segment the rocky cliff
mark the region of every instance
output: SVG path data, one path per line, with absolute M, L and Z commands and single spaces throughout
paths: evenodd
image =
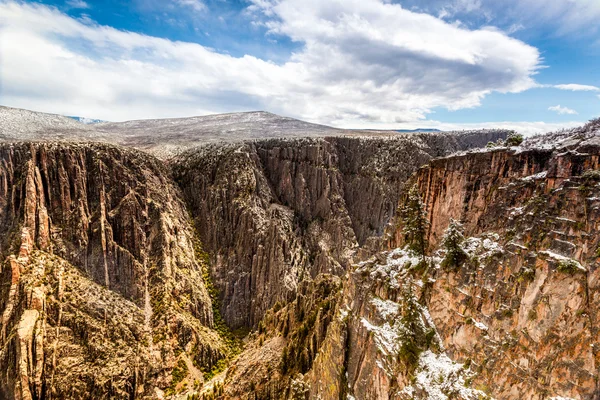
M 596 122 L 549 142 L 542 136 L 517 147 L 474 148 L 506 136 L 506 131 L 472 134 L 415 134 L 392 137 L 346 137 L 265 140 L 204 145 L 166 163 L 142 152 L 101 144 L 16 143 L 0 145 L 0 280 L 0 364 L 5 372 L 0 379 L 0 399 L 105 398 L 206 399 L 365 399 L 598 398 L 597 264 L 599 252 L 600 146 Z M 424 254 L 412 243 L 421 231 Z M 231 330 L 246 336 L 241 344 Z
M 309 310 L 340 288 L 333 275 L 344 275 L 358 246 L 369 236 L 381 234 L 394 209 L 399 192 L 396 188 L 419 164 L 449 151 L 470 147 L 487 138 L 434 134 L 417 140 L 393 139 L 279 140 L 207 147 L 168 165 L 146 154 L 109 145 L 52 142 L 6 143 L 0 146 L 0 251 L 2 259 L 0 362 L 6 372 L 0 380 L 0 397 L 10 399 L 73 398 L 165 398 L 195 391 L 236 352 L 239 344 L 221 318 L 220 309 L 232 328 L 271 327 L 279 317 L 268 323 L 261 320 L 274 304 L 299 316 L 285 325 L 288 332 L 302 329 L 305 337 L 293 336 L 300 343 L 319 337 L 312 351 L 306 354 L 301 370 L 307 370 L 322 343 L 336 303 L 331 303 L 328 315 L 308 318 L 322 323 L 322 335 L 308 334 L 303 323 Z M 397 164 L 383 161 L 381 148 L 397 153 Z M 314 280 L 325 282 L 325 290 L 312 289 Z M 373 215 L 362 211 L 371 207 L 379 210 Z M 183 192 L 171 178 L 171 167 Z M 506 133 L 490 132 L 492 140 Z M 277 388 L 288 391 L 286 380 Z
M 419 166 L 438 156 L 483 145 L 489 141 L 505 137 L 507 132 L 491 131 L 484 134 L 425 134 L 401 135 L 391 138 L 346 138 L 270 140 L 224 145 L 208 145 L 182 155 L 174 163 L 174 176 L 183 191 L 203 244 L 211 256 L 211 275 L 220 293 L 221 311 L 226 322 L 233 327 L 255 327 L 266 311 L 278 301 L 285 302 L 294 297 L 297 286 L 306 278 L 313 278 L 322 273 L 343 275 L 354 261 L 358 250 L 370 237 L 379 236 L 394 215 L 402 185 Z
M 279 303 L 265 316 L 247 348 L 229 369 L 204 389 L 209 399 L 216 384 L 221 398 L 252 398 L 258 392 L 262 398 L 377 399 L 488 399 L 595 399 L 600 397 L 598 384 L 597 271 L 599 253 L 598 220 L 600 181 L 598 122 L 593 122 L 576 135 L 566 135 L 551 146 L 535 144 L 546 139 L 538 137 L 520 147 L 500 147 L 433 160 L 414 175 L 400 196 L 398 211 L 376 247 L 384 250 L 355 265 L 330 292 L 318 288 L 327 273 L 316 276 L 313 292 L 305 289 L 283 308 Z M 409 198 L 408 187 L 414 187 L 422 201 L 425 218 L 427 251 L 423 256 L 408 247 L 406 208 Z M 308 318 L 298 315 L 298 303 L 312 304 Z M 448 233 L 449 225 L 455 226 L 454 251 Z M 250 377 L 242 372 L 249 364 L 256 373 Z
M 57 145 L 32 143 L 0 146 L 0 218 L 2 266 L 0 353 L 0 362 L 5 372 L 0 380 L 0 397 L 8 399 L 75 398 L 134 398 L 153 397 L 177 387 L 177 377 L 171 373 L 179 366 L 193 372 L 184 377 L 203 381 L 199 368 L 208 369 L 227 354 L 227 347 L 215 330 L 211 302 L 203 281 L 201 261 L 196 258 L 193 231 L 177 187 L 173 185 L 161 163 L 147 155 L 106 145 Z
M 449 355 L 455 360 L 469 361 L 478 374 L 474 381 L 488 388 L 491 394 L 500 398 L 545 398 L 554 395 L 577 398 L 599 398 L 598 386 L 597 273 L 600 239 L 598 235 L 600 175 L 599 169 L 600 145 L 596 137 L 590 140 L 577 140 L 554 149 L 517 151 L 507 149 L 437 160 L 419 172 L 416 182 L 424 198 L 430 221 L 429 240 L 432 249 L 438 248 L 450 218 L 462 221 L 467 239 L 464 245 L 467 249 L 477 245 L 486 248 L 483 255 L 448 273 L 437 274 L 429 292 L 428 308 Z

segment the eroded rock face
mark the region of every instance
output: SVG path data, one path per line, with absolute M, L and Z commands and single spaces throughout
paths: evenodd
M 226 354 L 226 348 L 213 328 L 212 305 L 203 281 L 200 262 L 196 258 L 193 233 L 177 187 L 173 185 L 160 162 L 142 153 L 120 149 L 109 145 L 67 144 L 34 144 L 4 145 L 0 146 L 0 250 L 5 259 L 1 271 L 3 284 L 0 294 L 2 312 L 0 363 L 6 371 L 0 380 L 0 397 L 8 399 L 48 398 L 155 397 L 172 386 L 171 370 L 181 359 L 193 366 L 209 368 Z
M 341 287 L 335 297 L 336 308 L 325 324 L 316 324 L 308 331 L 309 345 L 301 345 L 310 356 L 307 370 L 288 360 L 286 351 L 282 350 L 278 359 L 276 349 L 287 349 L 298 343 L 277 321 L 290 313 L 291 305 L 267 312 L 256 337 L 250 337 L 250 346 L 219 381 L 225 398 L 252 398 L 252 387 L 264 387 L 288 399 L 403 399 L 453 398 L 546 399 L 551 398 L 598 399 L 598 285 L 600 185 L 600 147 L 593 137 L 578 141 L 569 139 L 557 148 L 522 147 L 493 149 L 437 159 L 420 169 L 408 183 L 415 184 L 422 196 L 430 225 L 428 254 L 424 258 L 405 248 L 402 219 L 395 215 L 381 240 L 371 247 L 385 249 L 341 275 Z M 442 238 L 452 219 L 462 222 L 465 239 L 460 245 L 465 255 L 459 265 L 448 264 Z M 238 374 L 251 359 L 265 370 L 279 366 L 276 374 L 261 373 L 256 380 Z M 276 182 L 293 182 L 292 164 L 277 160 Z M 312 310 L 321 316 L 328 307 L 317 303 Z M 251 354 L 271 354 L 263 364 Z M 304 299 L 314 299 L 318 292 L 303 292 Z M 400 209 L 406 200 L 405 192 L 398 194 Z M 288 200 L 288 207 L 298 209 L 295 199 Z
M 392 362 L 390 370 L 389 354 L 402 354 L 383 339 L 401 335 L 402 329 L 394 330 L 394 319 L 386 321 L 385 314 L 402 308 L 401 288 L 410 281 L 428 318 L 439 338 L 439 345 L 433 347 L 435 353 L 441 351 L 454 362 L 465 364 L 473 375 L 468 380 L 470 388 L 500 399 L 542 399 L 556 396 L 581 399 L 596 399 L 599 393 L 598 382 L 597 276 L 600 238 L 597 234 L 600 204 L 600 147 L 593 143 L 575 143 L 559 151 L 534 149 L 523 151 L 502 149 L 434 160 L 416 174 L 413 180 L 423 197 L 430 224 L 429 237 L 431 259 L 427 271 L 415 267 L 420 261 L 400 249 L 384 253 L 361 265 L 345 284 L 345 291 L 350 293 L 345 306 L 349 316 L 347 361 L 350 393 L 359 398 L 401 398 L 408 393 L 417 398 L 429 398 L 427 394 L 408 384 L 404 370 Z M 441 241 L 451 219 L 462 221 L 467 239 L 462 245 L 469 257 L 457 268 L 443 267 L 444 250 Z M 404 246 L 403 227 L 399 220 L 392 225 L 390 247 Z M 416 383 L 425 370 L 416 369 Z
M 323 273 L 343 275 L 357 258 L 357 250 L 372 237 L 380 236 L 395 213 L 402 185 L 418 167 L 432 158 L 494 141 L 507 133 L 494 131 L 482 136 L 438 134 L 402 135 L 392 138 L 373 138 L 337 137 L 322 139 L 268 140 L 242 144 L 208 145 L 187 153 L 176 160 L 174 167 L 175 178 L 183 191 L 203 243 L 210 254 L 212 263 L 211 273 L 220 293 L 221 311 L 228 324 L 235 328 L 256 326 L 266 311 L 278 301 L 284 302 L 294 297 L 297 286 L 307 277 L 314 277 Z
M 544 398 L 550 394 L 578 398 L 596 398 L 598 394 L 598 366 L 597 293 L 599 244 L 599 168 L 600 146 L 582 145 L 559 152 L 531 150 L 520 153 L 504 150 L 470 156 L 436 160 L 418 173 L 417 182 L 424 196 L 431 222 L 430 241 L 433 248 L 437 246 L 450 217 L 463 221 L 467 236 L 487 236 L 490 252 L 480 265 L 463 268 L 454 273 L 439 275 L 432 289 L 429 309 L 450 354 L 456 359 L 473 361 L 481 374 L 475 381 L 486 386 L 499 398 Z M 482 330 L 467 321 L 479 321 L 488 328 Z

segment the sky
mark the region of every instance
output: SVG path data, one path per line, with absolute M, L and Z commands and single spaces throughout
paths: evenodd
M 93 0 L 26 1 L 0 0 L 0 105 L 111 121 L 191 116 L 217 113 L 263 110 L 312 122 L 346 128 L 401 129 L 427 128 L 452 129 L 507 127 L 528 134 L 576 126 L 600 115 L 600 0 L 142 0 Z

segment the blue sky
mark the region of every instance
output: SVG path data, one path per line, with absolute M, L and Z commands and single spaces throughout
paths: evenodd
M 435 127 L 442 129 L 482 127 L 511 127 L 529 133 L 576 125 L 600 115 L 600 0 L 503 0 L 429 0 L 184 0 L 24 1 L 0 0 L 0 105 L 111 120 L 175 117 L 239 111 L 263 110 L 320 123 L 343 127 L 392 129 L 396 128 Z

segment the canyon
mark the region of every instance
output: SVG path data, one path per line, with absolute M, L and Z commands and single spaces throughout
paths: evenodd
M 598 379 L 598 284 L 600 181 L 600 121 L 579 128 L 511 143 L 509 131 L 399 133 L 338 130 L 260 113 L 174 121 L 152 121 L 84 126 L 53 116 L 10 109 L 4 111 L 0 160 L 0 329 L 0 399 L 112 398 L 117 399 L 537 399 L 600 399 Z M 411 248 L 411 204 L 422 206 L 424 252 Z M 449 257 L 448 227 L 454 225 L 458 258 Z

